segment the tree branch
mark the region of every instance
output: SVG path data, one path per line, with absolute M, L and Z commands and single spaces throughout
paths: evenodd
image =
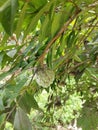
M 43 50 L 43 54 L 38 58 L 38 62 L 43 63 L 44 58 L 46 54 L 48 51 L 48 50 L 52 45 L 62 34 L 63 33 L 66 31 L 69 25 L 77 16 L 81 11 L 82 10 L 76 10 L 76 13 L 75 11 L 74 15 L 71 16 L 69 20 L 68 20 L 57 34 L 47 45 L 44 51 Z

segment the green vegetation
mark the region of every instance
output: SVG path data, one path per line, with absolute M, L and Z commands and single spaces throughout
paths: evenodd
M 0 130 L 57 130 L 55 129 L 61 130 L 70 128 L 72 130 L 73 126 L 78 128 L 74 130 L 98 130 L 98 1 L 96 0 L 1 0 L 0 3 Z

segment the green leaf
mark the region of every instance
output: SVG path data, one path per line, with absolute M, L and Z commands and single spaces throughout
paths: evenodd
M 47 3 L 47 0 L 34 0 L 31 2 L 36 9 L 37 9 L 43 6 Z
M 0 82 L 2 80 L 9 75 L 13 74 L 15 71 L 16 70 L 18 69 L 17 65 L 15 68 L 13 68 L 6 72 L 1 73 L 0 76 Z
M 0 117 L 0 130 L 4 130 L 4 126 L 5 126 L 4 122 L 6 118 L 6 114 L 4 113 L 5 114 L 1 114 Z
M 4 50 L 3 51 L 5 50 L 12 49 L 17 46 L 15 45 L 9 45 L 7 46 L 0 46 L 0 51 Z
M 47 57 L 47 64 L 49 68 L 52 68 L 52 49 L 51 49 L 48 54 Z
M 59 55 L 64 55 L 65 54 L 66 42 L 66 36 L 63 34 L 60 39 L 60 45 L 58 49 L 59 50 L 57 50 Z
M 1 66 L 3 69 L 5 65 L 6 67 L 6 65 L 10 60 L 11 62 L 11 57 L 10 57 L 5 53 L 3 57 Z
M 0 13 L 4 11 L 10 4 L 10 0 L 6 0 L 6 2 L 1 2 L 3 3 L 0 2 L 2 5 L 0 8 Z
M 37 110 L 39 109 L 39 107 L 33 95 L 27 92 L 25 92 L 23 96 L 22 96 L 20 101 L 19 102 L 20 107 L 27 113 L 30 113 L 31 108 L 33 108 Z
M 89 107 L 85 107 L 85 109 L 84 107 L 82 111 L 82 115 L 78 120 L 78 125 L 80 128 L 81 126 L 83 130 L 97 130 L 98 126 L 98 112 L 96 110 L 88 108 Z M 93 103 L 92 106 L 93 108 Z
M 0 67 L 1 65 L 3 60 L 4 54 L 3 52 L 0 52 Z
M 38 22 L 38 21 L 43 14 L 44 12 L 48 11 L 52 4 L 53 2 L 54 4 L 55 0 L 53 0 L 49 2 L 44 6 L 43 5 L 43 9 L 42 7 L 41 9 L 35 16 L 34 18 L 33 16 L 33 18 L 29 24 L 29 25 L 25 32 L 24 37 L 32 30 L 34 30 Z
M 4 110 L 4 107 L 2 97 L 0 97 L 0 111 Z
M 51 29 L 51 37 L 54 37 L 57 33 L 64 25 L 65 22 L 69 19 L 70 19 L 71 16 L 73 11 L 74 11 L 74 8 L 71 3 L 67 3 L 66 1 L 66 4 L 64 3 L 63 2 L 64 6 L 65 7 L 61 6 L 59 10 L 57 6 L 57 11 L 55 10 L 54 9 L 55 13 L 53 16 L 53 19 Z
M 75 79 L 77 83 L 83 74 L 85 70 L 85 68 L 81 69 L 83 70 L 75 70 Z
M 0 14 L 1 20 L 0 20 L 6 32 L 11 35 L 11 5 L 10 0 L 8 0 L 8 1 L 4 3 L 4 6 L 3 4 L 1 8 L 0 6 Z
M 11 0 L 11 18 L 12 30 L 13 32 L 14 19 L 17 11 L 18 5 L 18 0 Z
M 7 55 L 11 58 L 13 58 L 17 52 L 17 50 L 15 49 L 13 49 L 9 51 L 8 50 Z
M 81 62 L 81 60 L 78 55 L 74 55 L 74 59 L 78 62 Z
M 40 32 L 40 41 L 44 41 L 47 37 L 51 37 L 49 36 L 51 29 L 50 31 L 51 22 L 49 18 L 49 15 L 47 15 L 42 23 L 41 29 Z
M 58 12 L 57 14 L 56 12 L 52 23 L 51 30 L 51 34 L 53 38 L 55 35 L 63 25 L 64 24 L 63 20 L 64 22 L 64 17 L 62 12 Z
M 32 130 L 32 126 L 30 122 L 28 117 L 24 111 L 19 107 L 19 109 L 18 107 L 15 115 L 14 124 L 14 130 Z
M 4 3 L 8 0 L 2 0 L 4 1 L 0 1 L 0 8 Z
M 67 38 L 67 46 L 68 48 L 72 47 L 72 46 L 74 43 L 76 35 L 75 37 L 75 31 L 73 29 L 72 32 L 71 31 Z
M 26 10 L 28 6 L 28 3 L 26 2 L 23 7 L 20 14 L 17 24 L 16 31 L 17 38 L 18 38 L 22 30 L 22 27 L 25 16 Z
M 6 92 L 6 96 L 13 100 L 18 96 L 20 91 L 23 87 L 27 80 L 27 78 L 23 78 L 25 79 L 19 80 L 19 82 L 15 85 L 8 84 L 5 90 Z
M 0 20 L 6 32 L 7 32 L 10 36 L 13 32 L 14 18 L 17 10 L 18 4 L 17 5 L 18 1 L 16 0 L 12 0 L 14 1 L 9 0 L 5 2 L 0 8 Z

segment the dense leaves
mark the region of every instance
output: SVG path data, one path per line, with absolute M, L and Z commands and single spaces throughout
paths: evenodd
M 97 11 L 98 13 L 97 5 L 98 7 L 98 2 L 94 0 L 36 0 L 4 0 L 0 2 L 0 130 L 7 128 L 8 123 L 12 124 L 11 129 L 13 126 L 15 130 L 48 129 L 56 129 L 59 125 L 65 128 L 72 122 L 77 120 L 78 127 L 82 127 L 83 130 L 97 130 L 98 126 L 98 119 L 97 121 L 98 113 L 97 114 L 98 106 L 98 102 L 97 104 L 98 96 L 98 18 Z M 92 120 L 96 117 L 95 123 L 92 128 Z M 89 118 L 90 120 L 86 120 Z

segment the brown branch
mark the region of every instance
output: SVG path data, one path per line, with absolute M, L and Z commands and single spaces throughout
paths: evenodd
M 69 25 L 77 16 L 81 11 L 82 10 L 76 10 L 75 14 L 71 16 L 69 20 L 68 20 L 57 34 L 47 45 L 42 55 L 38 58 L 38 62 L 42 63 L 44 59 L 45 55 L 48 51 L 48 50 L 51 46 L 62 34 L 63 33 L 66 31 Z

